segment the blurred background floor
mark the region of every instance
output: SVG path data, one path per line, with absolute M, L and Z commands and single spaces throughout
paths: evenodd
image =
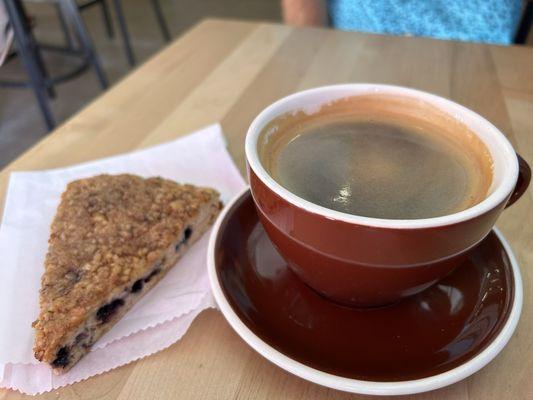
M 0 167 L 4 166 L 37 141 L 45 136 L 47 132 L 33 92 L 28 89 L 8 89 L 0 88 Z M 224 17 L 242 19 L 281 21 L 280 0 L 160 0 L 172 37 L 177 37 L 202 19 L 208 17 Z M 148 0 L 123 0 L 125 17 L 127 22 L 138 65 L 165 45 Z M 122 41 L 117 31 L 118 27 L 115 19 L 115 37 L 110 39 L 106 35 L 99 7 L 93 7 L 82 12 L 82 14 L 97 50 L 111 85 L 131 70 L 126 61 Z M 57 96 L 51 103 L 56 122 L 60 124 L 102 92 L 93 70 L 90 70 L 79 77 L 56 86 Z M 63 33 L 60 27 L 55 8 L 49 5 L 27 3 L 27 13 L 36 20 L 35 34 L 40 42 L 63 44 Z M 45 53 L 46 66 L 55 73 L 70 69 L 73 61 L 63 56 Z M 0 78 L 25 78 L 24 70 L 16 59 L 0 68 Z M 528 45 L 533 45 L 533 29 L 529 36 Z
M 26 89 L 10 89 L 0 88 L 0 168 L 7 164 L 25 150 L 46 135 L 47 131 L 32 90 Z M 204 18 L 211 16 L 243 19 L 281 21 L 280 0 L 160 0 L 173 39 L 178 36 Z M 124 12 L 138 65 L 160 49 L 166 44 L 163 39 L 149 2 L 145 0 L 123 0 Z M 131 71 L 125 57 L 122 43 L 115 20 L 115 37 L 111 39 L 106 35 L 99 7 L 93 7 L 83 11 L 83 17 L 111 85 Z M 79 77 L 56 86 L 57 97 L 50 102 L 58 125 L 64 121 L 102 92 L 93 70 L 90 69 Z M 26 7 L 28 14 L 36 20 L 35 35 L 40 42 L 62 44 L 64 40 L 54 7 L 49 5 L 28 3 Z M 61 55 L 44 53 L 46 65 L 50 71 L 58 72 L 67 70 L 77 61 Z M 0 78 L 26 79 L 24 71 L 18 60 L 14 59 L 0 68 Z

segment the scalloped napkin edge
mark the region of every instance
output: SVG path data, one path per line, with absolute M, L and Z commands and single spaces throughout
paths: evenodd
M 30 395 L 36 395 L 79 382 L 154 354 L 169 347 L 179 340 L 186 332 L 196 317 L 204 310 L 208 308 L 216 308 L 212 295 L 208 293 L 197 308 L 179 317 L 161 324 L 153 328 L 146 329 L 114 342 L 104 348 L 91 351 L 72 369 L 68 373 L 61 375 L 54 375 L 46 365 L 14 364 L 0 365 L 0 375 L 4 377 L 0 382 L 0 388 L 17 390 L 22 393 Z

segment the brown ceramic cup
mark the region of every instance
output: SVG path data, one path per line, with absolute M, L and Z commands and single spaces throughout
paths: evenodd
M 401 87 L 370 84 L 349 84 L 317 88 L 297 93 L 276 102 L 261 112 L 252 123 L 247 134 L 245 148 L 251 190 L 260 220 L 272 242 L 291 268 L 304 282 L 327 298 L 346 305 L 366 307 L 388 304 L 426 289 L 460 265 L 467 253 L 489 233 L 503 209 L 517 200 L 526 189 L 530 180 L 531 172 L 526 162 L 518 156 L 505 136 L 492 124 L 477 114 L 456 103 L 428 93 Z M 449 215 L 427 219 L 393 220 L 364 217 L 331 210 L 302 199 L 278 184 L 261 164 L 258 149 L 262 131 L 275 118 L 286 113 L 302 111 L 310 115 L 335 100 L 364 95 L 379 94 L 404 98 L 413 107 L 431 106 L 452 120 L 463 124 L 485 144 L 493 160 L 492 183 L 486 198 L 468 209 Z

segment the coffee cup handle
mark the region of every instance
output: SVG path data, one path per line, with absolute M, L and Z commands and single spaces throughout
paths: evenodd
M 527 162 L 518 154 L 516 154 L 517 156 L 519 167 L 519 172 L 517 182 L 513 191 L 505 207 L 507 208 L 516 202 L 524 193 L 527 189 L 531 180 L 531 169 Z

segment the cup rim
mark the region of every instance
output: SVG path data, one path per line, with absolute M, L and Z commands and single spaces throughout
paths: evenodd
M 483 368 L 499 354 L 509 341 L 518 324 L 523 303 L 523 285 L 518 262 L 508 242 L 499 230 L 495 226 L 493 230 L 501 243 L 509 259 L 514 282 L 511 309 L 503 326 L 493 341 L 478 354 L 466 362 L 454 368 L 439 374 L 419 379 L 394 382 L 368 381 L 342 377 L 318 370 L 297 361 L 287 356 L 268 344 L 247 327 L 234 310 L 225 295 L 218 277 L 216 265 L 216 244 L 221 231 L 221 226 L 235 206 L 250 188 L 246 187 L 227 204 L 217 219 L 215 223 L 209 239 L 208 250 L 208 275 L 213 295 L 217 304 L 223 315 L 233 329 L 245 342 L 266 359 L 285 370 L 308 381 L 339 390 L 353 393 L 373 395 L 405 395 L 425 392 L 441 388 L 453 384 L 466 378 Z
M 247 132 L 245 143 L 245 153 L 248 166 L 267 187 L 279 196 L 294 205 L 309 212 L 323 216 L 329 219 L 342 221 L 354 224 L 382 228 L 405 229 L 417 229 L 450 225 L 474 218 L 491 210 L 506 200 L 513 190 L 518 178 L 518 160 L 514 148 L 502 132 L 486 119 L 473 111 L 457 103 L 439 96 L 415 89 L 392 85 L 356 83 L 324 86 L 297 92 L 278 100 L 263 110 L 252 122 Z M 418 219 L 389 219 L 368 217 L 345 213 L 327 208 L 313 203 L 298 196 L 287 189 L 273 179 L 260 162 L 257 146 L 258 139 L 264 126 L 274 118 L 280 114 L 279 110 L 289 103 L 314 95 L 324 94 L 328 98 L 316 106 L 323 104 L 336 98 L 369 93 L 399 94 L 424 100 L 437 107 L 444 110 L 459 120 L 469 119 L 474 121 L 497 142 L 498 150 L 508 162 L 505 168 L 500 182 L 493 192 L 480 202 L 462 211 L 437 217 Z M 331 96 L 332 93 L 344 93 L 343 95 Z M 470 128 L 477 134 L 481 129 Z

